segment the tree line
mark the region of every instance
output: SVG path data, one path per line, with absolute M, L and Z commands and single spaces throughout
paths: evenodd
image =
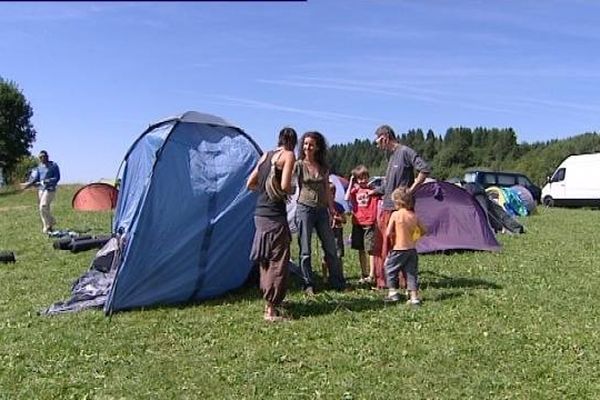
M 461 178 L 468 169 L 482 169 L 496 171 L 510 171 L 524 173 L 537 184 L 541 186 L 562 160 L 572 154 L 600 152 L 600 135 L 596 132 L 590 132 L 563 139 L 558 139 L 528 143 L 518 143 L 516 132 L 511 128 L 493 128 L 477 127 L 473 129 L 465 127 L 453 127 L 448 129 L 443 137 L 429 130 L 425 133 L 422 129 L 412 129 L 398 136 L 402 143 L 413 148 L 432 166 L 432 177 L 441 180 L 455 177 Z M 347 177 L 356 165 L 362 164 L 368 167 L 371 176 L 385 175 L 388 155 L 377 149 L 373 141 L 356 139 L 353 143 L 331 145 L 328 155 L 332 173 Z

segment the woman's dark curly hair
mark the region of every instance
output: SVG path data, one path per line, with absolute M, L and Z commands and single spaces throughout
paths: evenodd
M 299 151 L 298 149 L 299 154 L 298 159 L 303 160 L 305 156 L 303 148 L 304 142 L 306 138 L 313 138 L 316 142 L 315 155 L 315 159 L 318 164 L 322 170 L 328 170 L 329 166 L 327 162 L 327 143 L 324 137 L 320 132 L 316 131 L 309 131 L 304 133 L 300 141 Z

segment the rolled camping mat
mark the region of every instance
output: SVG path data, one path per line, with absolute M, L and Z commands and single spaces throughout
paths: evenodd
M 111 236 L 98 236 L 91 239 L 78 240 L 71 243 L 71 249 L 70 249 L 72 253 L 79 253 L 77 252 L 85 251 L 96 248 L 101 248 L 107 243 Z
M 59 239 L 54 241 L 53 244 L 53 248 L 59 250 L 70 250 L 70 248 L 72 240 L 71 238 L 62 238 L 64 239 Z
M 80 235 L 82 236 L 78 236 L 71 238 L 71 241 L 75 241 L 91 239 L 94 238 L 90 235 Z
M 92 235 L 82 235 L 84 236 L 80 236 L 72 238 L 65 238 L 59 239 L 54 241 L 53 244 L 54 249 L 61 250 L 71 250 L 72 244 L 75 241 L 83 240 L 92 239 Z

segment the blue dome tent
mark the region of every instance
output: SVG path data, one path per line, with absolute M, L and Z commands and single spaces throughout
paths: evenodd
M 125 156 L 119 196 L 112 228 L 116 240 L 110 245 L 117 249 L 110 267 L 99 273 L 94 265 L 80 281 L 87 282 L 90 274 L 102 274 L 102 281 L 110 282 L 94 292 L 97 296 L 89 306 L 104 306 L 105 313 L 110 314 L 116 311 L 157 305 L 185 303 L 218 296 L 243 285 L 251 270 L 249 255 L 254 233 L 253 215 L 257 196 L 246 189 L 245 182 L 261 155 L 261 149 L 244 131 L 215 116 L 193 112 L 186 112 L 180 116 L 166 119 L 152 125 L 135 141 Z M 73 304 L 80 298 L 90 302 L 90 296 L 75 292 L 74 286 L 71 300 L 51 306 L 46 313 L 50 314 L 86 308 L 85 304 Z
M 251 264 L 248 257 L 254 232 L 253 215 L 256 197 L 245 188 L 245 182 L 260 156 L 261 150 L 252 139 L 240 129 L 217 117 L 195 112 L 188 112 L 179 117 L 165 120 L 149 127 L 133 145 L 126 155 L 121 191 L 113 226 L 113 231 L 124 236 L 125 245 L 122 251 L 122 261 L 116 273 L 112 289 L 104 308 L 107 313 L 118 310 L 151 305 L 179 303 L 217 296 L 242 285 L 250 272 Z

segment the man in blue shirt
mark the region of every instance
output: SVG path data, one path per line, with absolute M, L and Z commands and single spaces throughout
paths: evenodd
M 21 183 L 21 188 L 24 189 L 34 185 L 38 186 L 39 209 L 44 233 L 52 232 L 55 224 L 55 219 L 52 215 L 50 206 L 55 197 L 57 184 L 60 179 L 60 172 L 57 164 L 49 160 L 48 153 L 43 149 L 39 154 L 39 158 L 40 162 L 38 166 L 32 170 L 29 180 L 25 183 Z

